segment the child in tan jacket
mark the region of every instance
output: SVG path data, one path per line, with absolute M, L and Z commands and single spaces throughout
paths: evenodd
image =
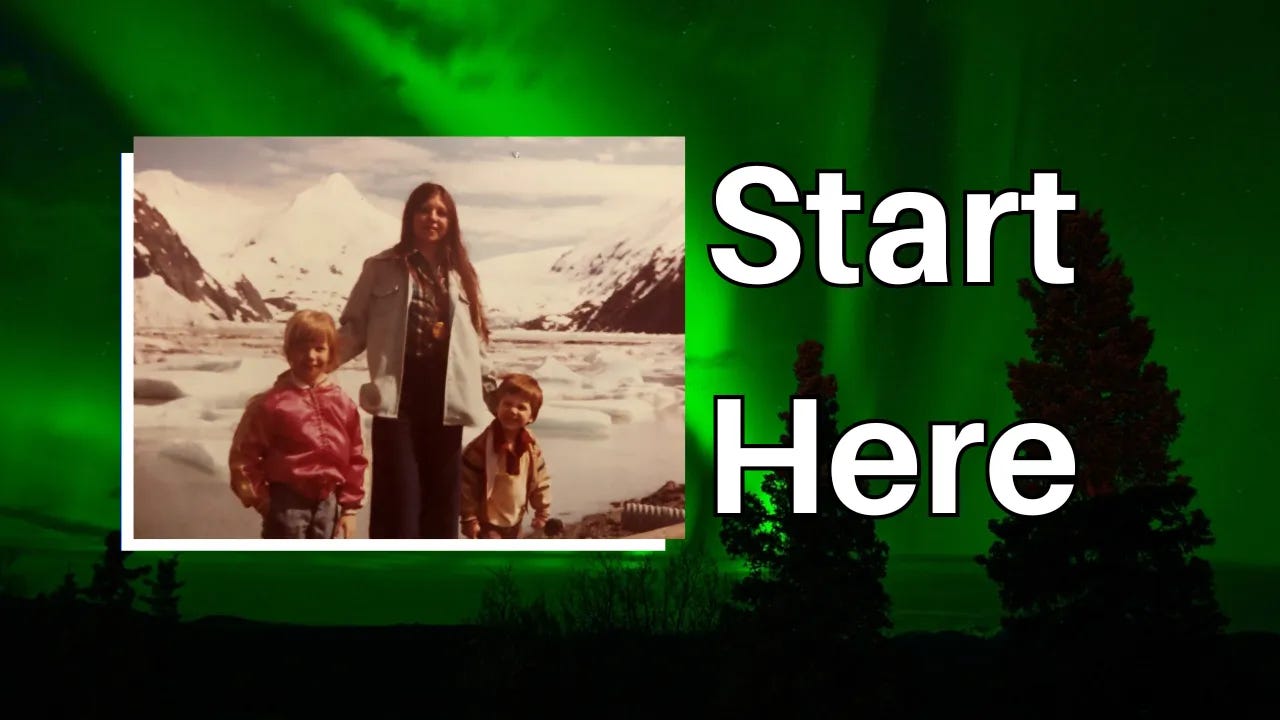
M 549 519 L 550 501 L 550 478 L 540 446 L 527 426 L 536 420 L 543 398 L 542 390 L 534 378 L 524 374 L 506 376 L 493 395 L 495 420 L 463 449 L 461 461 L 462 468 L 460 530 L 466 538 L 519 539 L 525 514 L 531 507 L 535 513 L 530 525 L 534 531 L 542 529 Z

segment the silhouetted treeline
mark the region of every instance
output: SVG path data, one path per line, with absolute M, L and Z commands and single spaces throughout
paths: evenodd
M 12 688 L 56 681 L 61 691 L 40 701 L 42 709 L 57 713 L 162 707 L 264 716 L 298 712 L 298 688 L 314 688 L 328 707 L 367 708 L 380 698 L 372 688 L 395 688 L 453 703 L 459 697 L 486 705 L 475 714 L 491 714 L 491 706 L 539 702 L 551 712 L 758 713 L 781 702 L 792 712 L 855 713 L 917 717 L 949 711 L 982 711 L 985 717 L 1075 717 L 1098 710 L 1160 712 L 1176 718 L 1198 711 L 1227 717 L 1234 706 L 1269 702 L 1280 665 L 1280 635 L 1222 634 L 1196 652 L 1136 658 L 1121 644 L 1099 643 L 1087 652 L 1025 653 L 1004 634 L 989 638 L 954 632 L 900 634 L 854 650 L 805 657 L 807 646 L 776 641 L 760 646 L 743 624 L 717 624 L 709 594 L 666 592 L 685 583 L 710 588 L 719 576 L 713 563 L 689 562 L 682 567 L 708 569 L 706 577 L 684 576 L 661 563 L 672 559 L 653 555 L 649 561 L 616 558 L 582 571 L 572 593 L 521 594 L 519 574 L 500 573 L 491 592 L 476 610 L 487 626 L 295 627 L 216 617 L 175 623 L 136 609 L 118 613 L 80 598 L 69 604 L 9 597 L 0 602 L 7 640 L 20 660 L 5 676 Z M 682 613 L 697 620 L 678 626 L 669 618 Z

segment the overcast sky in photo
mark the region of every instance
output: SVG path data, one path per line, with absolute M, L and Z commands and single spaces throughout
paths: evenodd
M 407 195 L 420 183 L 430 181 L 444 185 L 458 202 L 460 226 L 475 259 L 516 251 L 576 243 L 601 230 L 614 227 L 669 202 L 680 202 L 684 196 L 684 138 L 612 138 L 608 137 L 552 138 L 491 137 L 475 138 L 372 138 L 136 138 L 134 158 L 135 172 L 166 169 L 186 181 L 211 189 L 231 193 L 264 206 L 283 206 L 298 193 L 336 173 L 346 175 L 372 205 L 399 219 Z

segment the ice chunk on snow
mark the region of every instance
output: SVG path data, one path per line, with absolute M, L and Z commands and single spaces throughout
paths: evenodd
M 530 373 L 541 385 L 549 384 L 572 388 L 580 388 L 584 384 L 581 376 L 559 360 L 552 356 L 548 356 L 543 363 Z
M 178 349 L 180 345 L 172 340 L 161 337 L 142 335 L 135 335 L 134 340 L 135 349 L 144 349 L 158 351 L 173 351 Z
M 567 365 L 558 360 L 553 355 L 548 355 L 541 365 L 532 374 L 540 382 L 560 382 L 574 384 L 582 384 L 582 378 Z
M 544 405 L 541 409 L 537 420 L 532 427 L 534 434 L 582 437 L 603 437 L 611 434 L 612 420 L 609 414 L 595 410 L 551 405 Z
M 173 442 L 161 450 L 160 455 L 209 474 L 217 474 L 222 468 L 223 463 L 216 461 L 204 444 L 191 441 Z
M 221 422 L 230 421 L 234 423 L 238 417 L 240 413 L 230 413 L 205 406 L 200 413 L 200 419 L 209 422 Z
M 655 408 L 652 403 L 637 397 L 579 400 L 557 400 L 544 405 L 543 413 L 548 406 L 573 410 L 582 409 L 606 413 L 611 419 L 612 423 L 626 423 L 653 420 Z
M 625 361 L 628 355 L 622 347 L 600 347 L 590 351 L 583 359 L 587 371 L 591 373 L 598 373 L 619 362 Z
M 133 411 L 135 428 L 188 428 L 195 424 L 193 418 L 202 418 L 206 409 L 205 402 L 198 398 L 184 397 L 177 400 L 156 405 L 134 404 Z
M 230 372 L 239 369 L 243 359 L 212 355 L 196 355 L 191 357 L 173 358 L 165 362 L 165 369 L 170 371 L 187 370 L 206 372 Z
M 658 412 L 675 405 L 683 406 L 685 396 L 683 391 L 678 388 L 652 383 L 637 391 L 636 396 L 652 405 Z
M 628 359 L 618 359 L 600 365 L 597 371 L 589 377 L 591 387 L 599 389 L 617 389 L 625 387 L 644 385 L 643 370 L 639 362 Z
M 186 395 L 175 383 L 169 380 L 145 377 L 136 377 L 134 381 L 134 400 L 151 401 L 168 401 L 180 398 Z

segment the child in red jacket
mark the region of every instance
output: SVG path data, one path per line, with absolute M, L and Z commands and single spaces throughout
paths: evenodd
M 244 505 L 255 509 L 263 516 L 262 538 L 352 538 L 355 533 L 355 518 L 364 498 L 364 478 L 368 461 L 364 454 L 359 413 L 354 402 L 327 375 L 334 367 L 337 330 L 331 315 L 321 312 L 305 310 L 298 312 L 286 323 L 284 349 L 290 370 L 278 376 L 272 388 L 251 398 L 235 431 L 229 457 L 231 489 Z

